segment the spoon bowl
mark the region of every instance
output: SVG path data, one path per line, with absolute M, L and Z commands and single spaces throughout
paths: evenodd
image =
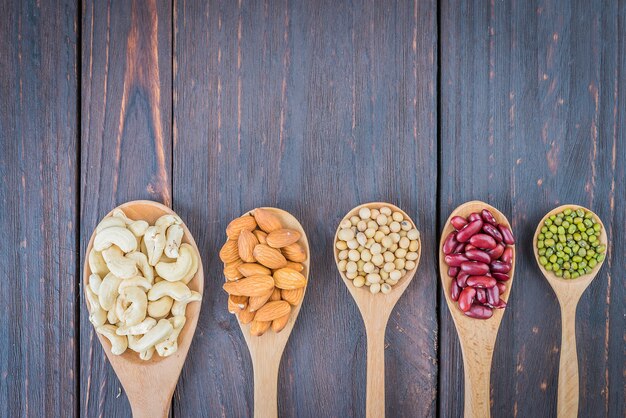
M 361 313 L 365 326 L 367 338 L 367 373 L 366 396 L 366 414 L 367 418 L 376 417 L 384 417 L 385 413 L 384 368 L 384 340 L 387 323 L 391 312 L 413 278 L 418 268 L 421 254 L 422 245 L 420 236 L 417 251 L 418 255 L 413 269 L 409 271 L 393 286 L 388 294 L 372 294 L 367 287 L 358 288 L 353 285 L 352 280 L 348 279 L 344 272 L 339 271 L 341 278 L 355 301 Z M 385 206 L 402 214 L 405 220 L 408 220 L 415 229 L 415 224 L 406 213 L 394 205 L 382 202 L 373 202 L 360 205 L 349 211 L 342 221 L 359 214 L 360 208 L 379 209 Z M 338 251 L 335 245 L 338 239 L 339 227 L 333 241 L 334 254 L 336 264 L 339 264 Z
M 139 354 L 127 349 L 122 355 L 115 355 L 111 353 L 111 344 L 106 338 L 96 332 L 98 338 L 109 361 L 126 392 L 134 417 L 165 417 L 169 414 L 171 399 L 190 346 L 196 327 L 202 303 L 190 303 L 185 310 L 186 322 L 178 338 L 178 350 L 173 354 L 167 357 L 161 357 L 155 354 L 150 360 L 145 361 L 140 359 Z M 157 202 L 142 200 L 126 202 L 116 208 L 122 210 L 130 219 L 137 220 L 142 219 L 153 225 L 160 216 L 167 214 L 176 214 L 170 208 Z M 187 227 L 183 224 L 184 232 L 182 242 L 191 245 L 195 250 L 198 256 L 198 269 L 196 274 L 188 284 L 189 288 L 203 294 L 204 278 L 202 262 L 197 246 Z M 89 263 L 85 261 L 83 273 L 83 287 L 88 286 L 88 279 L 91 274 Z M 87 246 L 85 259 L 86 261 L 93 245 L 95 235 L 95 229 Z M 89 308 L 89 302 L 86 297 L 86 302 Z M 112 215 L 113 210 L 106 215 Z
M 450 290 L 452 279 L 448 274 L 448 267 L 444 260 L 443 245 L 446 238 L 454 229 L 450 221 L 455 216 L 467 217 L 474 212 L 480 213 L 484 209 L 489 209 L 498 223 L 505 225 L 512 230 L 507 218 L 498 210 L 492 206 L 482 201 L 470 201 L 459 206 L 450 215 L 442 232 L 439 250 L 439 270 L 444 295 L 458 334 L 462 351 L 465 375 L 465 399 L 464 410 L 465 417 L 490 417 L 490 375 L 492 358 L 498 331 L 505 309 L 494 309 L 493 314 L 490 318 L 484 320 L 471 318 L 465 315 L 454 301 L 450 298 Z M 508 302 L 514 276 L 516 257 L 515 245 L 512 245 L 513 259 L 506 290 L 500 297 L 503 301 Z
M 243 324 L 238 320 L 243 335 L 249 350 L 253 366 L 254 378 L 254 417 L 259 418 L 278 417 L 277 400 L 278 375 L 281 357 L 294 326 L 303 302 L 292 309 L 288 322 L 281 332 L 275 333 L 271 329 L 260 336 L 253 336 L 250 332 L 250 324 Z M 304 247 L 307 257 L 303 264 L 304 268 L 301 274 L 306 278 L 308 283 L 310 264 L 310 251 L 306 233 L 297 219 L 288 212 L 277 208 L 266 207 L 262 208 L 269 211 L 280 219 L 282 227 L 298 231 L 302 235 L 298 242 Z M 251 214 L 251 211 L 243 215 Z
M 579 208 L 592 213 L 602 228 L 599 239 L 601 244 L 607 245 L 607 235 L 603 223 L 597 215 L 588 209 L 579 205 L 567 204 L 558 207 L 547 213 L 541 220 L 536 229 L 533 240 L 533 248 L 538 267 L 555 292 L 561 309 L 562 331 L 559 373 L 557 396 L 557 417 L 562 418 L 576 416 L 578 412 L 579 394 L 579 384 L 575 321 L 577 305 L 582 295 L 590 284 L 595 278 L 605 260 L 598 263 L 589 273 L 574 279 L 565 279 L 557 276 L 554 272 L 546 270 L 539 260 L 537 245 L 539 235 L 546 219 L 567 209 L 575 210 Z

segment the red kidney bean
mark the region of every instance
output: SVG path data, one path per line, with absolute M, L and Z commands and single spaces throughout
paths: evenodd
M 455 253 L 463 253 L 465 249 L 466 245 L 467 244 L 461 243 L 460 243 L 455 247 L 454 252 Z
M 476 304 L 474 304 L 467 311 L 463 311 L 466 316 L 478 319 L 489 319 L 493 314 L 493 310 L 488 307 Z
M 466 225 L 468 224 L 468 221 L 464 218 L 460 216 L 455 216 L 449 221 L 452 225 L 457 231 L 461 229 Z
M 469 274 L 463 272 L 459 272 L 459 273 L 456 278 L 456 281 L 459 287 L 464 288 L 467 286 L 466 281 L 469 276 Z
M 500 299 L 498 303 L 493 306 L 493 308 L 498 309 L 502 309 L 506 307 L 507 305 L 507 303 L 502 299 Z
M 469 251 L 471 250 L 475 250 L 476 248 L 476 247 L 470 244 L 465 244 L 464 250 L 463 252 Z
M 461 292 L 461 288 L 457 285 L 456 280 L 452 280 L 451 283 L 450 295 L 452 300 L 457 301 Z
M 456 232 L 451 232 L 448 236 L 444 242 L 443 247 L 443 253 L 447 255 L 452 253 L 457 245 L 459 244 L 457 240 L 456 239 Z
M 511 247 L 507 247 L 500 258 L 501 261 L 508 264 L 511 264 L 513 256 L 513 250 Z
M 471 287 L 465 287 L 461 292 L 458 299 L 459 307 L 463 312 L 467 312 L 471 307 L 476 295 L 476 290 Z
M 497 222 L 492 214 L 489 210 L 485 209 L 484 208 L 481 212 L 482 219 L 486 222 L 494 226 L 498 225 L 497 224 Z
M 455 277 L 457 276 L 459 271 L 459 267 L 449 267 L 448 271 L 448 275 L 451 277 Z
M 490 265 L 491 271 L 494 273 L 508 273 L 511 269 L 511 264 L 500 262 L 502 261 L 493 261 Z
M 464 254 L 468 259 L 488 264 L 492 261 L 489 255 L 485 252 L 477 249 L 473 249 L 469 250 L 466 249 Z
M 472 275 L 478 276 L 483 275 L 489 273 L 489 264 L 483 263 L 476 261 L 464 261 L 460 266 L 462 271 Z
M 499 290 L 497 286 L 493 286 L 493 287 L 486 289 L 487 303 L 492 306 L 494 306 L 498 303 L 500 299 L 499 294 Z
M 508 274 L 502 273 L 495 272 L 491 273 L 494 278 L 499 281 L 502 282 L 508 281 L 510 277 L 509 276 Z
M 501 234 L 498 229 L 494 226 L 490 224 L 484 224 L 482 230 L 487 234 L 494 238 L 497 242 L 502 242 L 503 238 Z
M 498 225 L 498 227 L 503 237 L 504 242 L 509 245 L 514 245 L 515 241 L 513 235 L 511 231 L 507 226 L 503 225 Z
M 481 276 L 471 276 L 466 279 L 467 286 L 479 288 L 489 288 L 495 286 L 497 282 L 495 278 L 488 276 L 483 275 Z
M 487 250 L 496 248 L 497 244 L 495 239 L 489 235 L 485 234 L 475 234 L 469 239 L 470 244 L 478 248 L 487 249 Z
M 496 287 L 498 288 L 499 292 L 499 294 L 503 294 L 506 290 L 506 284 L 500 281 L 496 283 Z
M 503 253 L 505 249 L 505 245 L 501 243 L 499 243 L 494 249 L 486 251 L 491 256 L 491 260 L 496 260 L 500 258 L 500 257 Z
M 457 267 L 461 266 L 462 263 L 468 261 L 468 259 L 462 254 L 456 254 L 446 255 L 444 259 L 446 263 L 449 267 Z
M 483 221 L 481 219 L 477 219 L 477 220 L 470 222 L 457 233 L 456 238 L 458 242 L 462 242 L 464 243 L 470 239 L 474 235 L 480 231 L 483 225 Z
M 487 295 L 485 289 L 483 289 L 479 288 L 478 290 L 477 288 L 476 299 L 478 302 L 483 304 L 487 302 Z
M 481 214 L 474 212 L 476 213 L 471 213 L 468 217 L 469 222 L 482 219 L 480 215 Z

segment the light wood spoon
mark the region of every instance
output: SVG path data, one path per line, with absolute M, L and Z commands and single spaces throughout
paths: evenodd
M 505 309 L 494 309 L 492 317 L 486 320 L 471 318 L 463 313 L 456 302 L 451 299 L 450 290 L 452 278 L 448 274 L 448 267 L 444 260 L 443 245 L 446 238 L 454 229 L 449 221 L 455 216 L 461 216 L 466 218 L 473 212 L 480 213 L 483 209 L 487 209 L 491 212 L 498 223 L 511 227 L 505 216 L 495 208 L 481 201 L 470 201 L 459 206 L 452 212 L 445 225 L 441 237 L 439 251 L 439 268 L 443 291 L 458 334 L 462 351 L 465 376 L 464 380 L 465 390 L 464 416 L 484 418 L 490 416 L 490 375 L 493 353 L 499 328 Z M 516 257 L 515 245 L 513 249 L 513 256 L 512 267 L 509 273 L 510 279 L 506 283 L 506 291 L 499 297 L 505 301 L 508 300 L 514 276 Z
M 418 267 L 420 259 L 422 246 L 420 237 L 420 244 L 417 251 L 418 257 L 415 261 L 415 267 L 406 273 L 391 290 L 388 294 L 372 294 L 366 286 L 358 288 L 353 285 L 352 280 L 348 279 L 344 272 L 339 272 L 345 284 L 359 308 L 365 325 L 367 340 L 367 372 L 366 395 L 366 418 L 380 418 L 385 416 L 385 395 L 384 344 L 386 328 L 389 317 L 395 305 L 413 278 Z M 344 217 L 342 221 L 358 214 L 361 208 L 379 209 L 385 206 L 401 213 L 415 228 L 415 224 L 405 212 L 392 204 L 381 202 L 372 202 L 355 207 Z M 333 241 L 335 260 L 337 265 L 339 262 L 336 244 L 340 228 L 338 228 Z
M 275 333 L 271 328 L 260 336 L 254 336 L 250 334 L 250 324 L 239 323 L 250 353 L 253 366 L 254 380 L 254 417 L 259 418 L 272 418 L 278 416 L 277 394 L 279 366 L 282 355 L 299 313 L 302 303 L 293 308 L 288 322 L 281 332 Z M 302 272 L 308 283 L 310 259 L 309 245 L 305 231 L 295 217 L 286 211 L 276 208 L 267 207 L 263 208 L 279 217 L 283 228 L 293 229 L 301 233 L 301 237 L 298 242 L 304 247 L 307 256 L 306 261 L 302 263 L 304 268 Z
M 590 273 L 575 279 L 565 279 L 557 276 L 551 271 L 546 270 L 539 260 L 537 245 L 538 237 L 546 219 L 567 209 L 575 210 L 580 208 L 589 212 L 593 212 L 579 205 L 566 204 L 558 207 L 547 213 L 542 219 L 536 229 L 533 240 L 533 247 L 536 260 L 539 268 L 553 289 L 559 302 L 561 311 L 562 331 L 558 384 L 557 418 L 568 418 L 577 416 L 579 401 L 579 385 L 578 364 L 576 342 L 576 330 L 575 325 L 577 305 L 582 295 L 599 271 L 604 261 L 598 263 Z M 599 217 L 594 213 L 596 220 L 602 227 L 599 243 L 607 245 L 607 237 L 605 228 Z
M 106 338 L 96 333 L 108 358 L 126 393 L 133 413 L 133 417 L 142 418 L 168 417 L 170 409 L 172 396 L 174 391 L 192 339 L 195 331 L 200 310 L 202 304 L 196 302 L 188 305 L 186 309 L 186 322 L 183 329 L 178 338 L 178 350 L 170 356 L 164 358 L 159 356 L 155 353 L 151 359 L 147 361 L 141 360 L 138 353 L 128 349 L 121 355 L 112 355 L 111 350 L 111 344 Z M 119 206 L 128 217 L 134 220 L 142 219 L 153 225 L 160 216 L 167 214 L 176 214 L 170 208 L 154 201 L 139 200 L 125 203 Z M 196 251 L 198 256 L 198 270 L 196 274 L 188 284 L 189 288 L 203 294 L 204 276 L 201 258 L 195 242 L 187 227 L 183 224 L 184 233 L 182 242 L 190 244 Z M 95 235 L 95 230 L 87 246 L 84 268 L 83 286 L 87 286 L 91 271 L 87 259 L 92 248 Z

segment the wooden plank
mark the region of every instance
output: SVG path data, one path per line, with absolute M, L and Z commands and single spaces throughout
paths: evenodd
M 77 210 L 77 103 L 78 97 L 77 74 L 77 8 L 74 2 L 7 1 L 0 6 L 0 155 L 0 230 L 4 238 L 0 242 L 3 259 L 0 263 L 0 294 L 2 338 L 0 342 L 0 416 L 72 416 L 77 412 L 77 318 L 74 306 L 77 289 L 76 282 Z
M 171 18 L 171 2 L 119 2 L 112 5 L 107 2 L 89 1 L 83 3 L 81 138 L 81 261 L 84 257 L 86 245 L 99 219 L 115 206 L 129 200 L 149 199 L 171 204 Z M 90 323 L 81 290 L 81 389 L 80 416 L 130 416 L 130 407 L 118 381 L 106 359 Z
M 532 235 L 542 215 L 561 203 L 578 203 L 592 208 L 603 220 L 615 244 L 607 262 L 579 304 L 577 335 L 581 378 L 579 416 L 621 416 L 624 412 L 623 336 L 625 291 L 623 278 L 624 258 L 624 214 L 618 204 L 624 200 L 623 180 L 626 155 L 624 148 L 624 108 L 618 104 L 625 91 L 621 80 L 626 60 L 624 52 L 624 2 L 578 1 L 459 3 L 445 0 L 441 4 L 441 96 L 441 154 L 440 227 L 456 205 L 472 199 L 482 199 L 504 211 L 510 218 L 520 246 L 510 303 L 501 326 L 491 374 L 492 415 L 497 416 L 555 416 L 560 339 L 560 315 L 557 299 L 539 272 L 532 253 Z M 463 369 L 456 333 L 440 292 L 440 416 L 461 416 L 463 407 Z
M 423 233 L 425 246 L 432 247 L 435 234 L 436 152 L 436 8 L 433 1 L 361 2 L 352 5 L 334 2 L 208 2 L 174 2 L 174 209 L 186 219 L 199 244 L 207 274 L 205 299 L 196 337 L 173 402 L 175 416 L 252 416 L 252 373 L 249 355 L 235 319 L 228 314 L 217 252 L 224 240 L 226 223 L 246 210 L 263 205 L 277 206 L 292 212 L 307 230 L 312 254 L 311 284 L 284 356 L 279 378 L 279 413 L 283 416 L 363 416 L 365 407 L 365 333 L 359 313 L 339 277 L 332 261 L 332 238 L 338 222 L 350 208 L 366 201 L 389 200 L 413 216 Z M 424 251 L 418 275 L 393 313 L 387 333 L 386 367 L 388 416 L 432 416 L 436 414 L 436 274 L 433 251 Z

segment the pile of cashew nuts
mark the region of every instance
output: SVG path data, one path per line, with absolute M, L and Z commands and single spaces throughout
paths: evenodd
M 198 255 L 193 246 L 182 242 L 183 234 L 182 220 L 177 215 L 169 214 L 161 216 L 152 227 L 146 221 L 129 219 L 119 207 L 111 215 L 103 219 L 97 227 L 92 249 L 87 257 L 91 272 L 88 283 L 85 287 L 90 312 L 89 319 L 98 333 L 110 341 L 112 354 L 121 355 L 129 348 L 138 353 L 142 361 L 151 359 L 155 351 L 162 357 L 170 356 L 178 350 L 177 339 L 186 322 L 185 312 L 188 303 L 201 300 L 201 294 L 186 286 L 198 271 Z

